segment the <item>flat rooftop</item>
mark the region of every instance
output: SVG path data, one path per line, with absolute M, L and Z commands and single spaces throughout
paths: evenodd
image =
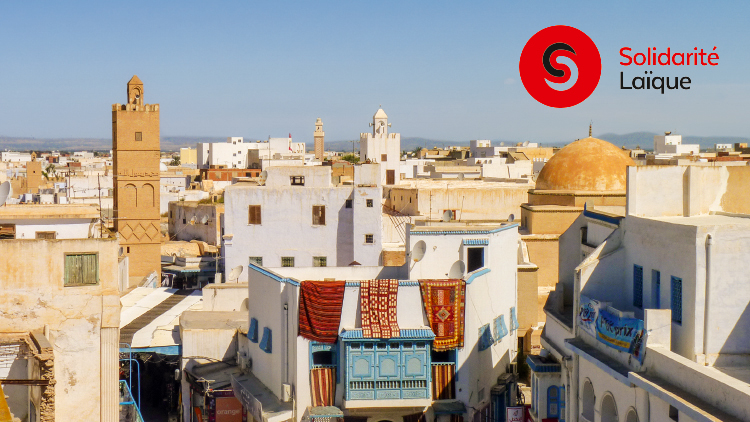
M 389 188 L 393 189 L 444 189 L 448 188 L 453 189 L 469 189 L 486 190 L 512 188 L 519 189 L 529 189 L 534 187 L 534 182 L 524 183 L 485 181 L 479 179 L 469 180 L 445 179 L 410 179 L 408 180 L 402 180 L 398 185 L 394 185 Z
M 91 204 L 78 204 L 62 205 L 56 204 L 52 205 L 42 204 L 19 204 L 7 205 L 0 206 L 0 219 L 5 220 L 13 219 L 17 220 L 40 219 L 96 219 L 100 218 L 100 212 L 97 205 Z
M 710 214 L 712 215 L 704 215 L 685 217 L 681 216 L 659 217 L 643 217 L 657 221 L 662 221 L 674 224 L 699 227 L 709 226 L 715 226 L 736 227 L 740 229 L 746 229 L 750 228 L 750 215 Z

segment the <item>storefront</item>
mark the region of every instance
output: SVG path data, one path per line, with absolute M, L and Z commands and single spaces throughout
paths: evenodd
M 185 375 L 190 387 L 190 394 L 189 398 L 183 397 L 183 400 L 190 400 L 191 422 L 248 422 L 247 410 L 235 396 L 232 389 L 231 378 L 233 374 L 240 375 L 239 367 L 223 362 L 214 362 L 216 363 L 201 364 L 193 367 L 185 372 Z

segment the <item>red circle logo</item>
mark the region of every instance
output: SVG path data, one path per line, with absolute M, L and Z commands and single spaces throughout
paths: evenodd
M 550 107 L 565 108 L 577 105 L 590 96 L 597 86 L 601 75 L 601 57 L 596 45 L 585 33 L 573 27 L 559 25 L 545 28 L 536 33 L 526 44 L 520 57 L 519 68 L 521 80 L 528 93 L 539 102 Z M 573 78 L 574 68 L 578 78 Z

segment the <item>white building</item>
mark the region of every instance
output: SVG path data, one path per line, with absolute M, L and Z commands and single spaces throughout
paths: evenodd
M 375 163 L 355 166 L 353 185 L 333 185 L 330 166 L 269 167 L 264 185 L 241 182 L 226 188 L 224 193 L 225 205 L 223 241 L 224 267 L 228 270 L 237 266 L 246 266 L 248 262 L 270 267 L 348 266 L 356 261 L 360 265 L 374 266 L 381 265 L 382 245 L 382 188 L 379 183 L 380 168 Z M 243 274 L 239 281 L 247 282 L 247 272 Z
M 532 416 L 537 422 L 548 418 L 591 421 L 689 421 L 750 420 L 750 387 L 747 375 L 750 362 L 750 291 L 746 287 L 746 251 L 750 250 L 750 209 L 745 198 L 750 172 L 748 167 L 646 166 L 628 168 L 627 208 L 625 217 L 587 209 L 560 239 L 560 281 L 545 308 L 547 322 L 542 338 L 546 356 L 528 358 L 532 371 Z
M 657 156 L 661 155 L 663 157 L 656 157 L 659 158 L 677 155 L 698 155 L 700 151 L 700 145 L 696 144 L 682 144 L 682 135 L 674 135 L 670 132 L 665 132 L 665 135 L 654 135 L 654 152 Z
M 31 154 L 29 153 L 24 153 L 8 151 L 3 151 L 5 152 L 0 152 L 0 161 L 5 162 L 23 163 L 27 162 L 32 161 Z
M 380 169 L 381 175 L 379 185 L 391 185 L 398 184 L 401 178 L 400 171 L 400 160 L 401 154 L 400 133 L 388 133 L 388 129 L 390 125 L 386 114 L 381 107 L 374 115 L 371 125 L 374 128 L 372 134 L 368 133 L 360 133 L 360 161 L 364 163 L 381 163 Z
M 100 213 L 96 206 L 90 205 L 6 205 L 0 207 L 0 239 L 77 239 L 100 238 L 102 229 L 99 223 Z
M 517 337 L 515 316 L 518 233 L 516 223 L 491 226 L 452 226 L 415 228 L 410 235 L 410 254 L 415 262 L 414 268 L 372 267 L 362 266 L 315 268 L 265 268 L 250 264 L 247 334 L 232 337 L 231 329 L 220 343 L 223 348 L 237 348 L 239 365 L 218 367 L 211 373 L 206 373 L 209 364 L 193 367 L 188 371 L 221 384 L 230 377 L 233 393 L 256 420 L 281 421 L 356 416 L 372 421 L 387 420 L 397 422 L 416 420 L 424 411 L 426 420 L 447 422 L 456 417 L 480 420 L 503 414 L 506 406 L 515 404 L 515 381 L 509 370 L 516 356 Z M 305 317 L 311 309 L 340 300 L 340 313 L 335 307 L 325 315 L 339 321 L 328 334 L 334 341 L 317 341 L 309 338 L 318 322 Z M 379 325 L 367 316 L 372 306 L 382 306 L 381 311 L 388 315 L 388 325 Z M 388 301 L 381 301 L 371 295 L 375 282 L 389 285 Z M 331 294 L 310 295 L 309 282 L 319 287 L 331 286 Z M 196 397 L 190 390 L 201 386 L 183 383 L 183 397 Z M 377 335 L 377 330 L 392 330 L 393 335 Z M 459 270 L 453 262 L 470 262 Z
M 228 137 L 226 143 L 197 143 L 197 152 L 198 168 L 209 168 L 213 166 L 224 166 L 228 168 L 249 168 L 250 151 L 255 151 L 261 159 L 279 159 L 289 157 L 296 157 L 300 160 L 304 160 L 305 154 L 305 143 L 296 143 L 290 138 L 270 138 L 263 142 L 245 142 L 242 137 Z

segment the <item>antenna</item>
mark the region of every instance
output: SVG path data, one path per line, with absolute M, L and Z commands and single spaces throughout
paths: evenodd
M 445 222 L 450 222 L 453 215 L 451 210 L 445 210 L 442 217 L 442 221 Z
M 230 282 L 234 282 L 238 279 L 242 272 L 244 267 L 241 265 L 232 269 L 230 273 L 227 277 L 227 281 Z
M 423 259 L 424 256 L 426 251 L 426 244 L 423 240 L 419 240 L 415 245 L 412 251 L 412 259 L 416 262 L 418 262 Z
M 459 260 L 455 262 L 454 263 L 451 267 L 448 274 L 448 277 L 454 279 L 458 279 L 463 278 L 463 277 L 465 270 L 465 265 L 463 261 Z
M 4 205 L 8 198 L 8 197 L 12 195 L 12 188 L 10 184 L 11 183 L 7 181 L 0 184 L 0 206 Z

